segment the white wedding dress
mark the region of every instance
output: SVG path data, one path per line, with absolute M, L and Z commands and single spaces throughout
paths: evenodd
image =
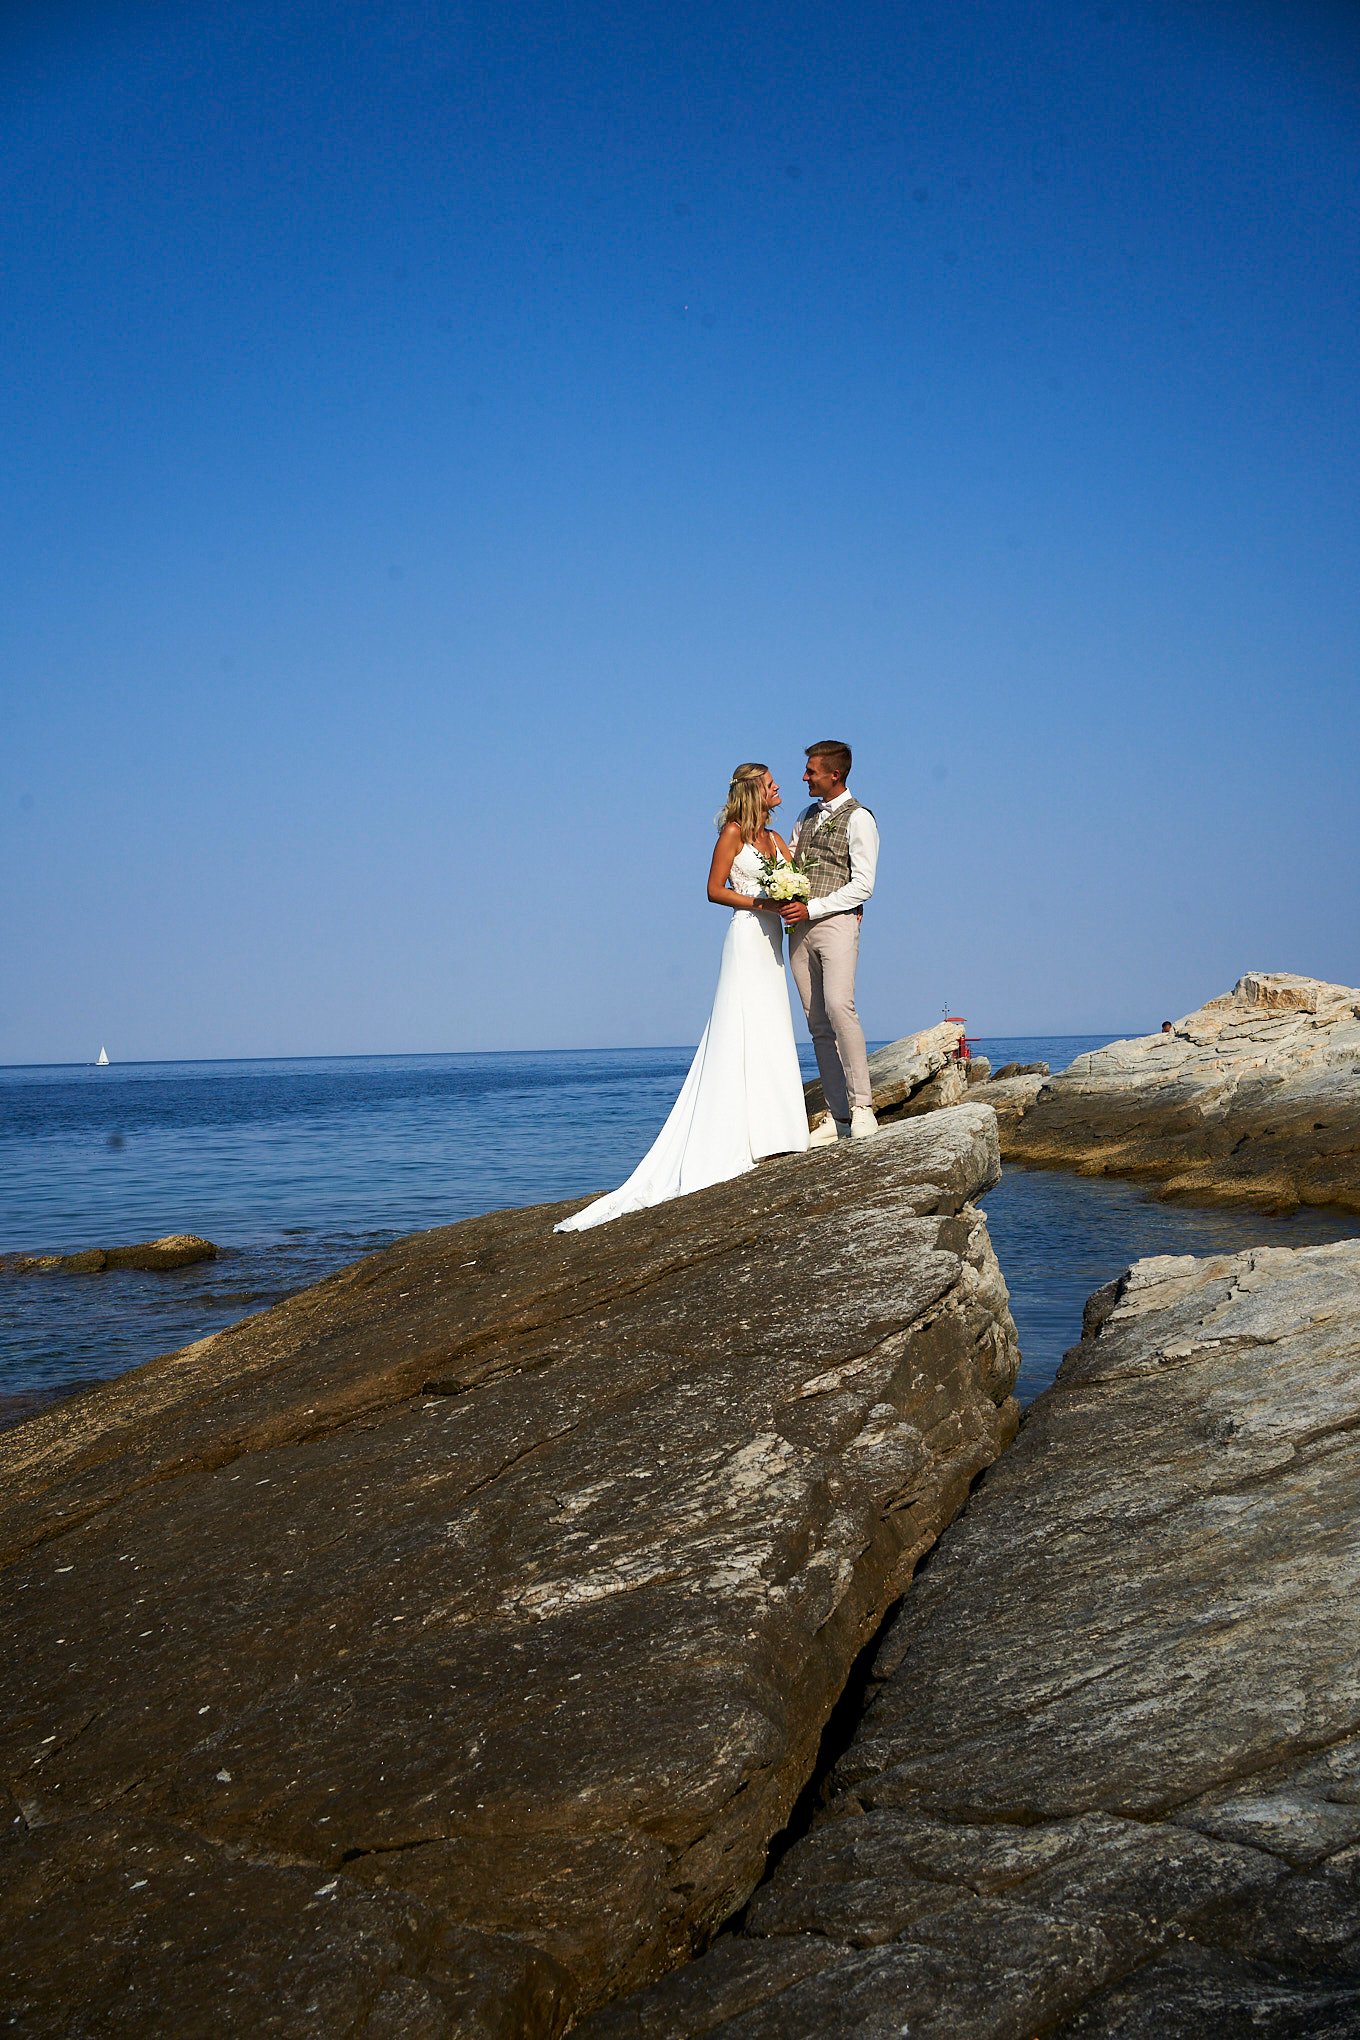
M 774 912 L 734 909 L 723 943 L 719 976 L 710 1017 L 680 1093 L 653 1146 L 624 1183 L 555 1227 L 557 1231 L 581 1230 L 742 1174 L 761 1157 L 807 1149 L 808 1129 L 783 959 L 783 923 Z M 746 843 L 732 862 L 730 881 L 733 889 L 751 897 L 761 892 L 760 853 Z

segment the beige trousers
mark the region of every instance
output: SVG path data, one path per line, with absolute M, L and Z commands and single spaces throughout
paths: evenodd
M 870 1105 L 872 1096 L 863 1029 L 855 1006 L 854 989 L 861 918 L 853 912 L 831 914 L 820 920 L 797 923 L 790 931 L 789 953 L 790 965 L 811 1033 L 827 1106 L 835 1120 L 848 1123 L 853 1107 Z

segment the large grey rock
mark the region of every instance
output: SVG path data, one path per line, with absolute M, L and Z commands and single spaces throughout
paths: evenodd
M 831 1779 L 827 1805 L 753 1898 L 741 1928 L 673 1977 L 589 2022 L 592 2037 L 740 2035 L 742 2040 L 908 2033 L 937 2040 L 1025 2040 L 1025 2036 L 1306 2035 L 1360 2034 L 1360 1286 L 1360 1241 L 1325 1247 L 1144 1261 L 1091 1301 L 1084 1338 L 909 1592 L 876 1657 L 870 1703 Z
M 1360 990 L 1288 974 L 1256 972 L 1243 976 L 1233 990 L 1175 1023 L 1173 1031 L 1116 1043 L 1081 1058 L 1039 1090 L 1027 1109 L 1006 1113 L 1003 1152 L 1029 1163 L 1156 1178 L 1167 1192 L 1200 1199 L 1245 1200 L 1281 1209 L 1333 1202 L 1360 1211 Z
M 1036 1072 L 991 1078 L 979 1084 L 973 1094 L 977 1102 L 984 1103 L 997 1114 L 999 1126 L 1007 1128 L 1006 1147 L 1010 1150 L 1009 1130 L 1012 1123 L 1025 1115 L 1045 1088 L 1048 1076 Z
M 883 1121 L 954 1106 L 964 1099 L 968 1089 L 967 1065 L 958 1056 L 963 1033 L 957 1024 L 946 1021 L 888 1044 L 867 1059 L 872 1088 L 872 1108 Z M 815 1124 L 827 1114 L 823 1091 L 819 1079 L 804 1086 L 810 1123 Z
M 24 2034 L 555 2035 L 580 2011 L 679 1962 L 747 1898 L 807 1776 L 850 1668 L 979 1472 L 1014 1432 L 1016 1351 L 1005 1291 L 974 1197 L 999 1174 L 994 1116 L 971 1105 L 836 1150 L 795 1158 L 582 1235 L 552 1234 L 563 1207 L 494 1214 L 400 1243 L 258 1317 L 26 1423 L 0 1440 L 0 1821 L 0 2006 Z

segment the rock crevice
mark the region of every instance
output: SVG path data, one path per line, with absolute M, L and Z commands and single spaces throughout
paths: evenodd
M 907 2031 L 936 2040 L 1127 2040 L 1151 2034 L 1354 2034 L 1360 2026 L 1360 1553 L 1353 1501 L 1360 1461 L 1360 1241 L 1328 1247 L 1142 1262 L 1092 1300 L 1083 1341 L 912 1585 L 877 1649 L 868 1704 L 812 1824 L 754 1895 L 740 1926 L 692 1964 L 586 2023 L 598 2040 L 694 2040 L 709 2034 L 757 2040 Z M 1193 1366 L 1162 1363 L 1197 1333 L 1209 1333 Z

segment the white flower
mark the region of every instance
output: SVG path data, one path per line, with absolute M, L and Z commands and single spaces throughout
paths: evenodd
M 780 855 L 766 861 L 763 888 L 766 896 L 781 904 L 794 900 L 806 900 L 809 896 L 809 883 L 806 875 Z

